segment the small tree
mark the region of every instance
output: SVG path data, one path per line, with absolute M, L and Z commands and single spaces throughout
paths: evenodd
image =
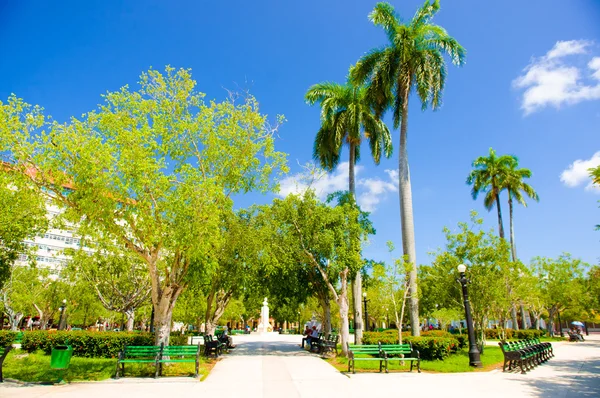
M 149 300 L 151 291 L 150 279 L 142 262 L 128 251 L 118 250 L 115 246 L 102 248 L 97 247 L 95 252 L 90 252 L 83 250 L 79 250 L 73 253 L 71 264 L 72 272 L 89 287 L 93 290 L 105 309 L 122 313 L 126 318 L 126 331 L 132 331 L 134 326 L 135 311 Z

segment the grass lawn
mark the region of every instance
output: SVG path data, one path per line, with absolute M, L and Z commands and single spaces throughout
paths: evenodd
M 21 350 L 14 350 L 9 353 L 4 363 L 3 370 L 4 378 L 16 379 L 25 382 L 56 382 L 59 378 L 59 371 L 50 369 L 50 356 L 38 352 L 30 354 Z M 96 381 L 108 379 L 114 376 L 116 368 L 116 359 L 96 358 L 72 357 L 69 368 L 65 371 L 63 379 L 68 382 L 73 381 Z M 193 376 L 195 364 L 190 363 L 163 364 L 163 376 Z M 155 367 L 150 364 L 134 364 L 125 364 L 125 377 L 153 377 Z M 200 381 L 206 377 L 214 365 L 216 361 L 201 358 L 200 369 Z
M 483 368 L 477 369 L 469 366 L 468 350 L 465 349 L 458 353 L 450 356 L 443 361 L 438 360 L 432 361 L 421 360 L 421 369 L 426 372 L 439 373 L 451 373 L 481 371 L 490 371 L 502 365 L 503 359 L 503 355 L 499 347 L 485 347 L 484 353 L 481 357 Z M 379 361 L 357 361 L 355 367 L 357 372 L 379 372 Z M 348 359 L 340 356 L 340 357 L 326 359 L 328 362 L 340 371 L 347 372 L 348 366 L 347 367 Z M 390 372 L 397 371 L 404 371 L 408 372 L 410 368 L 410 362 L 406 361 L 404 366 L 400 365 L 399 360 L 388 360 L 388 367 Z M 416 364 L 412 371 L 415 372 Z

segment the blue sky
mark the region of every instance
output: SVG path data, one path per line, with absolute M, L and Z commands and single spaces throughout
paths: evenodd
M 468 220 L 471 208 L 484 215 L 487 228 L 497 228 L 495 212 L 487 213 L 480 201 L 473 201 L 465 181 L 473 160 L 493 147 L 497 152 L 518 155 L 522 166 L 534 171 L 530 182 L 540 194 L 540 202 L 515 209 L 515 232 L 519 257 L 526 262 L 538 255 L 555 257 L 565 250 L 592 263 L 598 263 L 600 235 L 593 227 L 600 222 L 599 193 L 586 188 L 585 168 L 600 163 L 600 3 L 594 0 L 478 2 L 462 0 L 445 0 L 434 22 L 443 26 L 467 49 L 467 64 L 461 68 L 450 66 L 443 106 L 438 112 L 422 112 L 414 97 L 410 111 L 409 154 L 412 177 L 418 263 L 430 263 L 428 252 L 444 245 L 442 226 L 455 227 L 457 222 Z M 43 107 L 59 121 L 84 113 L 100 102 L 100 94 L 127 84 L 134 85 L 142 70 L 170 66 L 192 68 L 199 89 L 211 98 L 224 99 L 225 89 L 249 88 L 268 115 L 284 114 L 289 121 L 281 128 L 278 149 L 288 153 L 292 176 L 303 171 L 300 165 L 311 161 L 313 139 L 319 125 L 319 109 L 305 105 L 303 96 L 309 85 L 326 80 L 343 82 L 349 66 L 371 48 L 385 44 L 385 34 L 366 19 L 375 1 L 305 1 L 300 2 L 248 1 L 213 2 L 115 1 L 14 2 L 0 1 L 0 98 L 4 100 L 12 93 Z M 364 149 L 358 175 L 358 194 L 369 209 L 378 232 L 364 253 L 374 259 L 388 259 L 384 243 L 390 239 L 400 248 L 399 204 L 395 185 L 390 177 L 397 168 L 397 153 L 376 167 Z M 345 187 L 344 167 L 316 183 L 324 192 Z M 391 1 L 405 21 L 410 19 L 422 1 Z M 239 205 L 268 202 L 271 197 L 248 196 Z M 283 182 L 284 193 L 295 187 L 291 179 Z M 394 143 L 398 147 L 398 131 L 393 131 Z M 503 197 L 504 216 L 509 212 Z

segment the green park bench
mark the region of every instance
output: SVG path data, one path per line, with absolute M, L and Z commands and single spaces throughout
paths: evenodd
M 191 345 L 181 346 L 162 346 L 157 364 L 155 377 L 162 376 L 162 363 L 195 363 L 195 373 L 194 377 L 197 378 L 199 374 L 199 364 L 201 348 L 200 343 L 196 346 Z
M 406 361 L 410 361 L 410 371 L 412 372 L 414 362 L 417 361 L 417 369 L 418 373 L 421 373 L 420 364 L 420 354 L 418 350 L 412 348 L 412 346 L 410 343 L 400 344 L 394 344 L 382 345 L 380 342 L 380 349 L 385 359 L 385 366 L 386 374 L 388 371 L 388 361 L 392 358 L 389 356 L 393 356 L 395 360 L 397 359 L 401 362 Z M 395 358 L 396 354 L 400 357 Z
M 518 366 L 523 374 L 532 369 L 536 366 L 548 360 L 554 356 L 552 347 L 550 343 L 541 343 L 538 338 L 513 342 L 500 341 L 499 345 L 503 353 L 504 360 L 503 367 L 503 371 L 506 371 L 506 367 L 508 364 L 508 371 L 512 370 Z
M 380 364 L 379 369 L 381 373 L 383 367 L 383 363 L 386 361 L 382 354 L 379 344 L 367 345 L 360 345 L 348 344 L 348 372 L 356 373 L 355 370 L 355 365 L 356 361 L 379 361 Z
M 125 346 L 118 356 L 115 377 L 117 380 L 122 375 L 124 375 L 124 367 L 125 363 L 153 363 L 157 368 L 157 361 L 159 360 L 160 356 L 161 347 L 157 346 Z
M 12 344 L 9 344 L 5 347 L 0 348 L 0 383 L 4 382 L 3 381 L 3 374 L 2 369 L 4 361 L 9 353 L 13 347 L 12 348 Z

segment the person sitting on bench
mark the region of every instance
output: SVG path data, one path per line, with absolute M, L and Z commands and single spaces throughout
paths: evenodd
M 308 342 L 310 345 L 310 340 L 311 330 L 309 326 L 307 325 L 303 334 L 305 337 L 302 338 L 301 347 L 304 348 L 305 342 Z

